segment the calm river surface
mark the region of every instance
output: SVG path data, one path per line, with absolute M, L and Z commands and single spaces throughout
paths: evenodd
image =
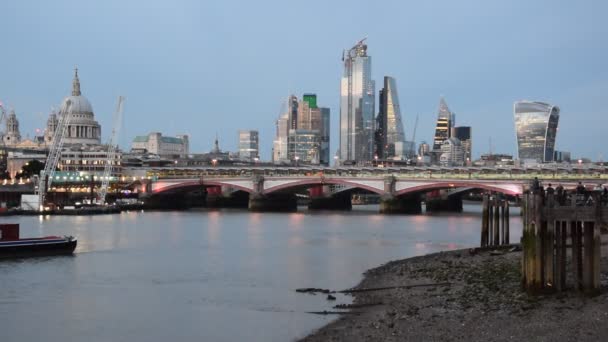
M 467 205 L 463 214 L 404 216 L 378 215 L 376 206 L 355 207 L 353 212 L 330 212 L 312 213 L 305 211 L 289 214 L 251 213 L 244 211 L 129 212 L 117 215 L 72 217 L 60 216 L 42 218 L 33 216 L 0 218 L 1 223 L 21 223 L 22 238 L 49 235 L 73 235 L 79 239 L 75 256 L 0 261 L 0 341 L 287 341 L 299 338 L 335 318 L 312 315 L 305 312 L 327 310 L 336 304 L 349 302 L 349 297 L 339 297 L 335 303 L 326 302 L 325 296 L 294 293 L 298 287 L 348 288 L 358 284 L 365 270 L 392 260 L 446 250 L 479 245 L 480 207 Z M 516 208 L 511 219 L 511 241 L 517 241 L 522 233 Z

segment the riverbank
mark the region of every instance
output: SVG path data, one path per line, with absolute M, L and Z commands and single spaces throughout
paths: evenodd
M 451 283 L 446 285 L 403 288 L 355 293 L 352 307 L 349 313 L 306 337 L 301 341 L 510 341 L 514 340 L 555 341 L 603 341 L 608 335 L 608 252 L 603 245 L 601 265 L 601 278 L 602 292 L 592 297 L 569 291 L 561 294 L 531 297 L 520 291 L 520 267 L 521 251 L 515 251 L 499 254 L 488 251 L 472 254 L 467 250 L 444 252 L 392 262 L 366 272 L 363 279 L 356 289 L 426 284 Z

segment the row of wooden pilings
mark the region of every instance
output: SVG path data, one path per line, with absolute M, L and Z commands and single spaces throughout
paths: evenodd
M 598 196 L 592 197 L 591 201 L 579 201 L 575 196 L 565 205 L 560 205 L 553 194 L 544 194 L 541 189 L 540 193 L 534 193 L 524 194 L 522 203 L 523 217 L 523 226 L 522 246 L 523 250 L 522 269 L 522 283 L 525 289 L 531 292 L 544 292 L 561 291 L 566 290 L 568 278 L 573 280 L 572 287 L 576 290 L 589 292 L 599 289 L 600 283 L 600 253 L 601 249 L 600 228 L 606 215 L 604 206 Z M 571 276 L 567 276 L 567 264 L 568 248 L 570 246 Z
M 483 196 L 482 216 L 481 239 L 481 247 L 497 246 L 502 245 L 509 245 L 509 202 L 495 196 L 491 197 L 488 193 Z

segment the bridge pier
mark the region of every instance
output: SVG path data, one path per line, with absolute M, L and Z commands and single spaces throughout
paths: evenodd
M 463 212 L 463 204 L 462 197 L 457 195 L 452 196 L 447 196 L 447 198 L 426 198 L 426 212 Z
M 208 187 L 206 194 L 206 207 L 211 208 L 248 208 L 249 196 L 247 193 L 238 191 L 227 195 L 222 192 L 220 187 Z
M 297 211 L 297 197 L 293 194 L 270 194 L 268 195 L 250 195 L 248 203 L 248 210 L 256 212 L 293 212 Z
M 420 196 L 416 194 L 410 195 L 395 197 L 393 196 L 381 198 L 380 203 L 380 213 L 385 214 L 418 214 L 422 213 L 422 208 L 421 203 Z
M 310 202 L 308 205 L 308 210 L 352 210 L 351 195 L 349 191 L 344 193 L 339 193 L 332 196 L 321 196 L 311 197 Z

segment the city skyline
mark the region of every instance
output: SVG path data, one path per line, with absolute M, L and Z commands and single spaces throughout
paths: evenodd
M 412 128 L 415 115 L 421 116 L 416 141 L 431 141 L 437 96 L 444 95 L 459 115 L 459 122 L 465 122 L 475 129 L 474 157 L 489 150 L 488 141 L 491 134 L 494 152 L 516 154 L 512 102 L 523 99 L 553 103 L 563 109 L 556 149 L 570 151 L 577 157 L 603 158 L 603 147 L 591 142 L 602 137 L 601 125 L 594 124 L 603 116 L 603 96 L 608 90 L 607 71 L 602 66 L 607 54 L 606 48 L 597 43 L 608 31 L 600 15 L 607 6 L 600 2 L 561 6 L 548 13 L 542 10 L 547 3 L 528 4 L 523 2 L 495 5 L 469 1 L 456 4 L 390 4 L 381 11 L 371 6 L 342 6 L 338 3 L 296 8 L 304 14 L 315 15 L 323 24 L 313 28 L 290 27 L 282 33 L 272 28 L 288 19 L 272 15 L 275 3 L 243 4 L 236 10 L 229 5 L 210 6 L 189 2 L 170 5 L 154 2 L 143 9 L 135 4 L 122 4 L 111 2 L 90 5 L 88 12 L 95 12 L 96 16 L 67 17 L 73 2 L 59 2 L 52 4 L 11 4 L 0 27 L 7 35 L 4 63 L 0 67 L 0 98 L 9 108 L 13 107 L 19 119 L 22 137 L 33 136 L 35 128 L 44 128 L 50 107 L 69 94 L 70 72 L 76 63 L 81 68 L 87 96 L 95 108 L 96 118 L 103 127 L 110 127 L 115 100 L 118 95 L 126 95 L 125 126 L 120 142 L 124 148 L 132 136 L 160 130 L 169 135 L 184 133 L 192 136 L 192 151 L 209 151 L 217 131 L 226 150 L 237 150 L 235 120 L 241 127 L 260 130 L 261 158 L 269 160 L 278 108 L 285 94 L 313 92 L 332 110 L 332 156 L 337 149 L 338 137 L 340 55 L 342 48 L 367 35 L 374 58 L 372 80 L 387 74 L 398 79 L 404 125 Z M 375 25 L 345 30 L 347 18 L 380 18 L 387 15 L 386 25 Z M 292 54 L 304 38 L 315 36 L 314 53 Z M 237 30 L 216 21 L 230 16 L 249 30 Z M 591 139 L 578 140 L 580 130 L 586 130 Z M 106 26 L 112 19 L 122 24 L 121 29 Z M 155 25 L 161 17 L 174 25 Z M 339 7 L 345 12 L 340 17 L 332 10 Z M 102 141 L 107 141 L 108 129 L 102 131 Z M 433 25 L 423 18 L 436 17 Z M 441 51 L 453 51 L 448 59 Z M 224 44 L 226 37 L 232 42 L 231 47 Z M 135 15 L 143 18 L 130 24 Z M 274 25 L 263 24 L 273 17 Z

